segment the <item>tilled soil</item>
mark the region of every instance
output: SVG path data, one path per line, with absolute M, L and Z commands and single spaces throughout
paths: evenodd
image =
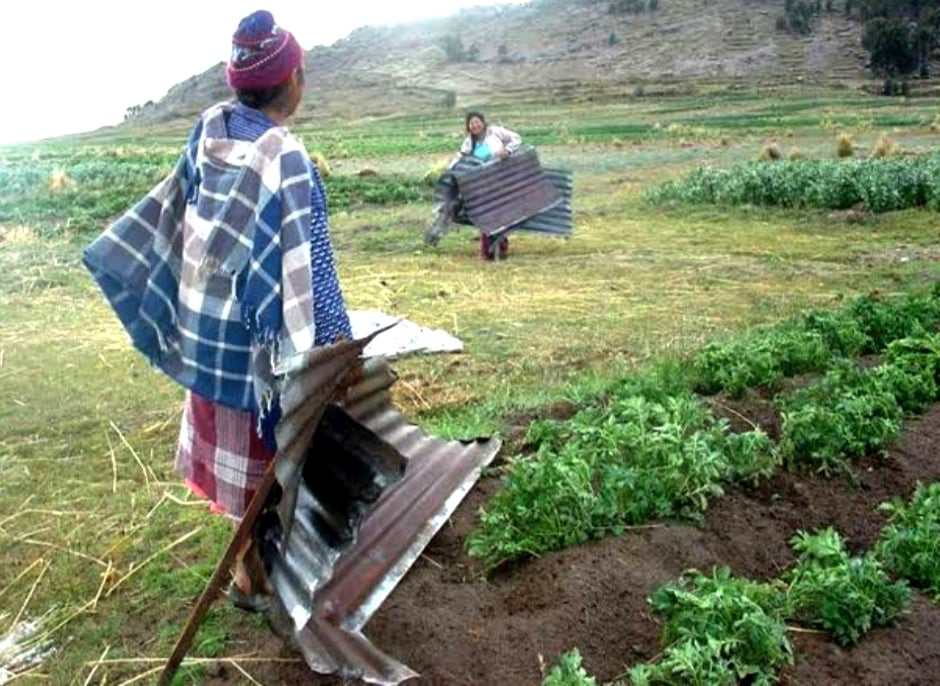
M 475 524 L 478 508 L 500 487 L 497 479 L 483 479 L 365 629 L 372 642 L 423 675 L 414 685 L 540 685 L 543 664 L 551 664 L 560 653 L 576 646 L 583 655 L 586 668 L 603 683 L 623 674 L 631 665 L 658 656 L 660 625 L 649 613 L 646 598 L 662 583 L 675 580 L 686 569 L 728 565 L 736 574 L 758 579 L 776 576 L 795 560 L 787 542 L 797 530 L 835 526 L 856 552 L 873 544 L 885 519 L 876 506 L 893 496 L 909 497 L 918 481 L 940 480 L 940 404 L 921 418 L 907 423 L 903 436 L 884 458 L 870 458 L 857 463 L 853 478 L 830 479 L 782 472 L 759 486 L 736 488 L 714 502 L 702 523 L 663 523 L 514 565 L 486 579 L 463 551 L 463 541 Z M 854 649 L 842 649 L 822 635 L 795 633 L 796 664 L 782 675 L 783 684 L 907 685 L 940 684 L 940 606 L 918 595 L 909 612 L 896 626 L 873 631 Z M 713 399 L 713 407 L 739 430 L 758 424 L 776 436 L 779 421 L 769 401 L 753 395 L 746 400 Z M 342 680 L 311 675 L 302 664 L 251 665 L 252 674 L 263 684 L 339 685 Z M 293 655 L 271 636 L 247 629 L 237 639 L 241 648 L 288 657 Z M 208 683 L 233 683 L 241 677 L 227 668 Z

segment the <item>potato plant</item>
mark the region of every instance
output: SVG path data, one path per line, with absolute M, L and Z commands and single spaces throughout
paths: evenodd
M 883 530 L 876 548 L 876 555 L 892 573 L 910 582 L 913 586 L 923 589 L 940 601 L 940 482 L 927 485 L 919 484 L 909 503 L 897 498 L 882 505 L 881 509 L 889 514 L 889 522 Z
M 734 577 L 728 568 L 719 568 L 709 576 L 694 572 L 687 573 L 679 582 L 661 587 L 648 599 L 653 611 L 665 619 L 662 641 L 665 648 L 658 662 L 638 665 L 629 672 L 633 686 L 733 686 L 740 683 L 774 684 L 778 670 L 793 661 L 793 651 L 786 632 L 785 617 L 787 607 L 786 594 L 781 584 L 760 583 Z
M 857 557 L 850 556 L 839 534 L 830 528 L 813 534 L 799 532 L 791 542 L 799 557 L 797 565 L 788 573 L 790 614 L 799 620 L 826 630 L 842 645 L 853 645 L 872 628 L 890 624 L 901 614 L 910 602 L 911 592 L 906 582 L 893 582 L 876 556 L 870 553 Z
M 722 494 L 726 483 L 770 474 L 777 466 L 770 440 L 761 432 L 733 434 L 726 421 L 715 419 L 704 405 L 687 391 L 665 396 L 653 389 L 645 394 L 632 385 L 615 390 L 606 405 L 587 408 L 566 423 L 536 422 L 528 438 L 541 443 L 535 456 L 518 458 L 511 463 L 504 488 L 489 501 L 482 513 L 479 528 L 468 538 L 468 553 L 484 560 L 491 567 L 508 560 L 535 555 L 584 542 L 658 518 L 695 516 L 706 509 L 710 500 Z

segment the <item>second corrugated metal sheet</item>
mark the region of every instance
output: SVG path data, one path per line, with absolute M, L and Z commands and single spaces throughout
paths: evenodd
M 498 440 L 444 441 L 429 436 L 410 423 L 391 405 L 389 390 L 396 377 L 384 360 L 372 360 L 359 370 L 337 407 L 380 442 L 372 446 L 386 445 L 408 462 L 403 480 L 388 485 L 360 523 L 354 542 L 339 551 L 311 532 L 308 517 L 296 516 L 294 527 L 284 544 L 270 548 L 266 559 L 278 604 L 277 610 L 291 621 L 283 629 L 292 636 L 311 669 L 385 685 L 397 684 L 416 674 L 377 648 L 362 633 L 363 628 L 479 478 L 482 469 L 492 461 L 501 446 Z M 317 499 L 303 479 L 298 479 L 295 502 L 298 508 L 314 508 Z M 314 388 L 318 385 L 311 379 L 297 378 L 298 388 Z M 391 453 L 377 464 L 395 464 Z M 363 457 L 363 461 L 375 465 L 376 459 Z M 321 415 L 335 423 L 328 410 Z

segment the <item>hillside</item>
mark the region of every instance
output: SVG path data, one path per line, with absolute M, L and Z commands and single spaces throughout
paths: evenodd
M 344 115 L 383 114 L 518 96 L 572 99 L 631 93 L 637 86 L 665 90 L 712 83 L 770 85 L 804 81 L 809 83 L 856 82 L 866 79 L 866 56 L 860 45 L 860 26 L 840 13 L 822 14 L 810 35 L 801 36 L 777 30 L 774 24 L 782 12 L 783 0 L 660 0 L 658 11 L 632 15 L 610 15 L 606 0 L 537 0 L 527 5 L 471 9 L 447 18 L 396 26 L 360 28 L 331 46 L 311 49 L 306 59 L 313 95 L 305 105 L 322 113 Z M 227 94 L 221 63 L 171 89 L 163 100 L 143 110 L 138 118 L 150 123 L 190 115 Z M 465 52 L 479 52 L 475 61 L 449 58 L 442 45 L 458 36 Z

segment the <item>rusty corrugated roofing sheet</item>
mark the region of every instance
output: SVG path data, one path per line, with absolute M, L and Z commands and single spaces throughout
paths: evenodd
M 285 394 L 285 417 L 278 429 L 278 440 L 284 440 L 284 466 L 277 473 L 286 498 L 266 512 L 258 531 L 280 615 L 290 618 L 289 630 L 311 669 L 380 684 L 396 684 L 416 674 L 371 644 L 362 631 L 371 616 L 388 596 L 499 451 L 500 443 L 495 439 L 466 442 L 444 441 L 428 436 L 393 409 L 388 392 L 396 377 L 384 360 L 372 360 L 361 366 L 339 353 L 331 361 L 323 359 L 295 373 Z M 345 378 L 343 396 L 323 401 L 323 389 L 339 378 Z M 406 465 L 404 477 L 399 480 L 401 464 Z
M 529 218 L 520 223 L 507 228 L 505 232 L 520 230 L 556 236 L 571 236 L 573 229 L 573 211 L 572 204 L 573 186 L 572 173 L 567 170 L 551 168 L 543 168 L 544 173 L 561 195 L 561 201 L 547 210 Z
M 561 197 L 561 201 L 547 210 L 525 218 L 520 222 L 494 233 L 501 233 L 518 230 L 535 232 L 545 235 L 570 236 L 573 230 L 573 213 L 572 209 L 573 181 L 572 174 L 569 170 L 544 167 L 543 171 L 546 177 L 556 189 Z M 435 187 L 435 198 L 437 203 L 446 203 L 454 198 L 458 192 L 457 178 L 484 167 L 502 164 L 502 162 L 485 163 L 472 157 L 464 157 L 447 173 L 440 178 Z M 460 223 L 473 224 L 472 218 L 468 216 L 466 207 L 460 206 L 455 220 Z M 445 227 L 438 237 L 447 231 Z
M 562 201 L 562 196 L 543 171 L 535 149 L 527 148 L 497 163 L 488 164 L 455 175 L 466 213 L 475 226 L 488 233 L 500 231 L 524 221 L 555 206 Z

